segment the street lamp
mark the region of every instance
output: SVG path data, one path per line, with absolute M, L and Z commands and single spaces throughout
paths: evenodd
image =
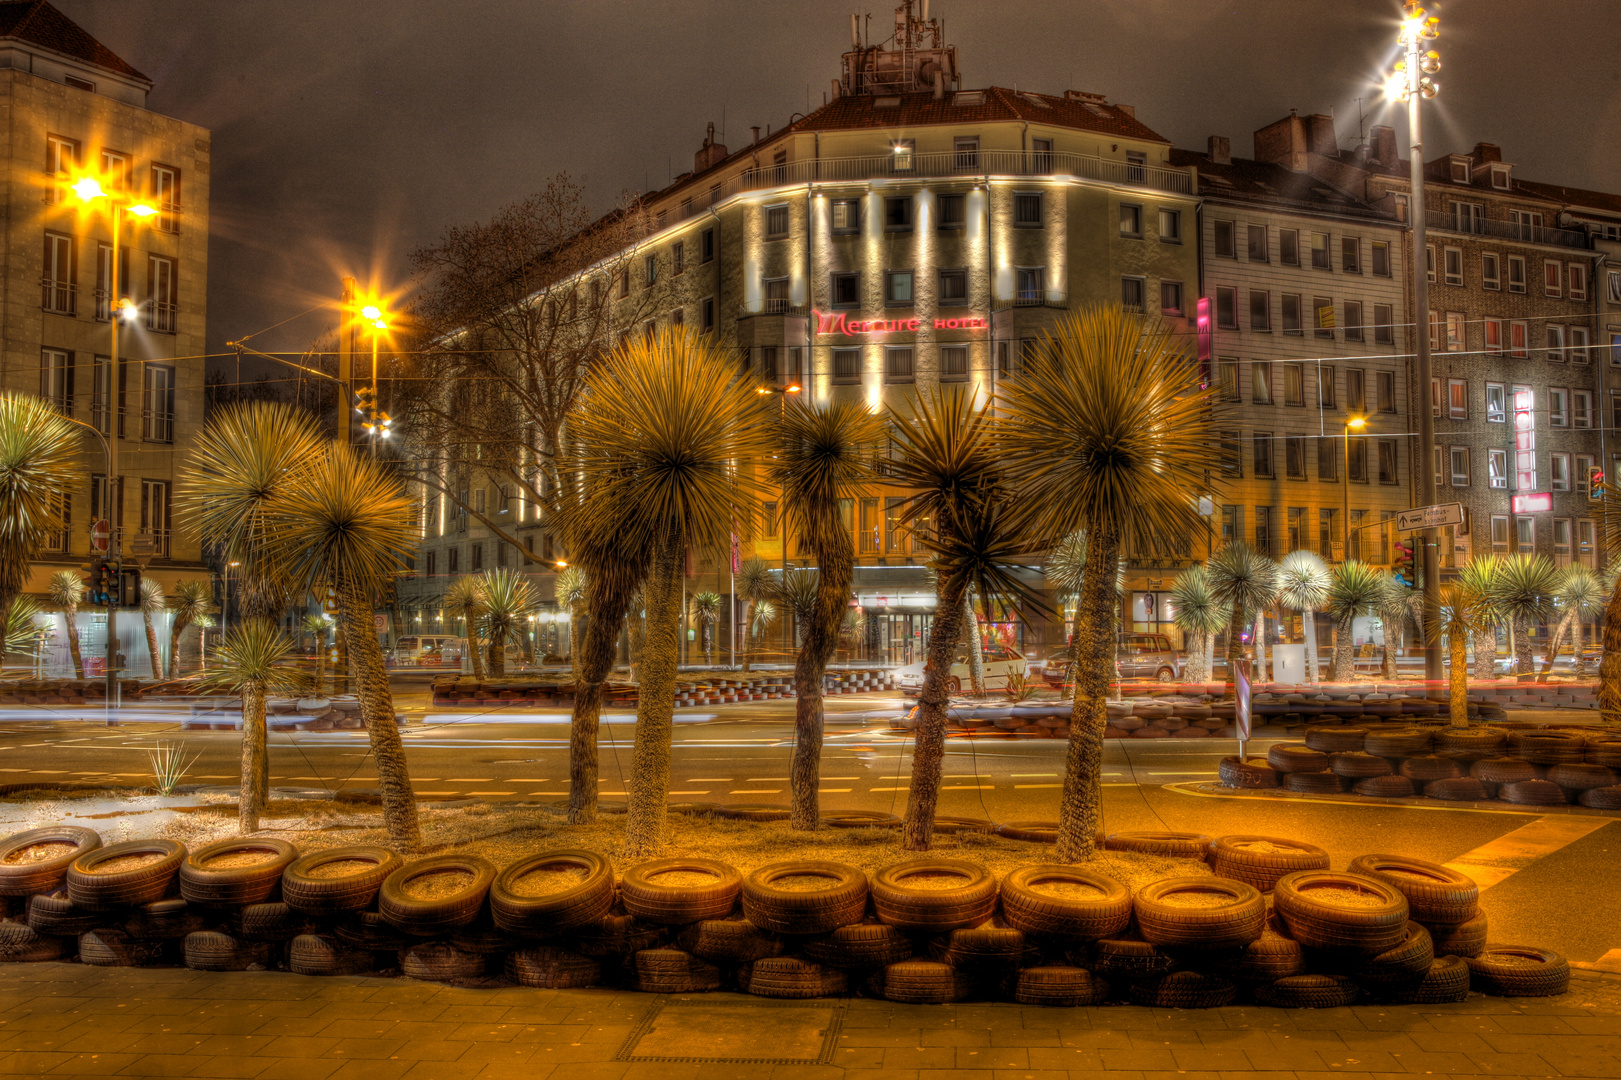
M 116 510 L 121 507 L 121 479 L 118 474 L 118 441 L 115 428 L 118 414 L 119 322 L 133 313 L 133 305 L 122 299 L 119 279 L 121 224 L 126 213 L 140 221 L 156 215 L 158 210 L 125 194 L 114 194 L 104 190 L 96 177 L 86 174 L 69 186 L 86 208 L 95 208 L 97 200 L 105 200 L 111 211 L 112 240 L 110 257 L 108 307 L 110 340 L 107 387 L 107 414 L 110 438 L 103 438 L 107 464 L 107 478 L 103 488 L 105 504 L 103 508 L 109 519 L 108 556 L 117 566 L 121 557 L 120 533 L 122 521 Z M 116 613 L 120 588 L 116 588 L 108 596 L 106 656 L 107 699 L 109 710 L 118 703 Z
M 1344 424 L 1344 447 L 1343 460 L 1344 472 L 1342 486 L 1342 532 L 1344 536 L 1344 556 L 1348 560 L 1350 547 L 1349 488 L 1349 442 L 1352 430 L 1360 431 L 1366 427 L 1367 421 L 1362 417 L 1352 417 Z
M 371 338 L 371 374 L 369 386 L 369 394 L 358 410 L 363 416 L 363 426 L 371 439 L 371 456 L 375 459 L 377 452 L 377 439 L 388 438 L 390 434 L 391 418 L 380 409 L 378 401 L 378 344 L 380 335 L 388 330 L 389 326 L 380 307 L 375 304 L 368 304 L 361 309 L 361 314 Z
M 1423 507 L 1435 503 L 1433 456 L 1435 444 L 1433 409 L 1425 401 L 1431 394 L 1432 364 L 1429 328 L 1426 211 L 1421 116 L 1421 102 L 1435 97 L 1440 87 L 1434 76 L 1441 68 L 1439 54 L 1427 45 L 1439 36 L 1439 20 L 1408 0 L 1397 41 L 1405 51 L 1385 85 L 1388 97 L 1407 103 L 1410 138 L 1410 193 L 1408 218 L 1412 236 L 1410 268 L 1414 301 L 1415 381 L 1419 393 L 1418 424 L 1420 459 L 1414 480 L 1415 503 Z M 1426 684 L 1435 688 L 1444 676 L 1439 646 L 1439 571 L 1435 528 L 1421 530 L 1423 650 Z

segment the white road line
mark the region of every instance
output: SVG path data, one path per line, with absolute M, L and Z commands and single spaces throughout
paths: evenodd
M 790 778 L 783 777 L 781 778 L 749 778 L 744 782 L 787 782 Z
M 496 778 L 446 778 L 446 782 L 489 782 Z
M 780 789 L 737 789 L 729 792 L 729 794 L 775 794 L 780 793 Z
M 943 785 L 939 790 L 994 790 L 994 784 L 984 784 L 982 785 Z
M 1444 864 L 1471 878 L 1483 891 L 1544 857 L 1610 824 L 1611 818 L 1549 815 L 1536 820 L 1502 835 L 1486 844 L 1463 854 Z
M 1049 773 L 1023 774 L 1015 773 L 1010 775 L 1015 778 L 1041 778 L 1056 777 L 1057 773 Z
M 692 782 L 732 782 L 732 778 L 693 778 Z
M 848 793 L 853 790 L 849 788 L 832 789 L 820 788 L 818 793 Z
M 1014 790 L 1029 789 L 1055 789 L 1062 788 L 1063 784 L 1036 784 L 1014 785 Z

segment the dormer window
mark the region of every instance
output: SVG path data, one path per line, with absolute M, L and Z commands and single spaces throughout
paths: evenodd
M 1470 166 L 1467 158 L 1453 157 L 1450 161 L 1450 174 L 1452 182 L 1465 183 L 1470 182 Z
M 1504 167 L 1493 167 L 1490 171 L 1490 177 L 1491 185 L 1494 189 L 1508 191 L 1511 187 L 1509 169 Z
M 67 86 L 90 92 L 94 92 L 96 88 L 96 83 L 70 75 L 64 75 L 64 81 Z

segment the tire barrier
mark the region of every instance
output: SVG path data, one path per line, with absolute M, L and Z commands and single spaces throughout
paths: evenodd
M 1056 864 L 1024 865 L 1000 877 L 970 860 L 921 857 L 869 872 L 838 862 L 787 859 L 743 874 L 721 861 L 698 858 L 663 859 L 629 866 L 617 880 L 608 859 L 584 850 L 538 851 L 500 869 L 476 855 L 443 855 L 406 862 L 380 847 L 343 847 L 302 855 L 286 842 L 256 838 L 226 840 L 190 852 L 174 841 L 134 841 L 105 847 L 90 830 L 36 829 L 0 841 L 9 918 L 0 922 L 0 964 L 77 960 L 93 967 L 180 965 L 203 971 L 283 970 L 323 978 L 393 970 L 406 977 L 461 986 L 519 985 L 550 989 L 606 985 L 654 993 L 686 994 L 733 988 L 766 998 L 799 999 L 862 992 L 904 1003 L 935 1004 L 978 998 L 1070 1007 L 1125 1001 L 1165 1008 L 1209 1008 L 1241 1000 L 1288 1008 L 1330 1008 L 1361 1000 L 1421 1004 L 1461 1000 L 1472 988 L 1506 997 L 1564 994 L 1571 974 L 1563 957 L 1530 946 L 1490 944 L 1476 883 L 1444 865 L 1398 855 L 1368 854 L 1336 873 L 1320 847 L 1282 837 L 1129 832 L 1101 838 L 1105 849 L 1209 863 L 1215 874 L 1191 873 L 1132 888 L 1102 872 Z

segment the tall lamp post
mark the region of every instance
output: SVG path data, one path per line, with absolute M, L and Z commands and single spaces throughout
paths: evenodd
M 1349 451 L 1351 432 L 1355 430 L 1360 432 L 1366 427 L 1367 421 L 1362 417 L 1352 417 L 1344 424 L 1343 463 L 1344 472 L 1342 486 L 1342 532 L 1345 538 L 1344 545 L 1344 557 L 1349 560 L 1351 530 L 1349 514 Z
M 1386 96 L 1407 103 L 1410 140 L 1410 195 L 1408 215 L 1412 238 L 1410 265 L 1414 296 L 1415 372 L 1419 400 L 1418 423 L 1420 459 L 1415 477 L 1414 500 L 1417 505 L 1432 505 L 1435 500 L 1434 454 L 1435 442 L 1428 288 L 1428 271 L 1421 103 L 1439 93 L 1439 83 L 1432 77 L 1441 69 L 1438 53 L 1426 46 L 1439 35 L 1439 21 L 1411 0 L 1407 1 L 1398 41 L 1405 51 L 1386 84 Z M 1436 688 L 1444 677 L 1439 644 L 1439 566 L 1436 531 L 1432 526 L 1421 531 L 1423 650 L 1426 685 Z
M 134 311 L 134 306 L 121 297 L 120 268 L 120 241 L 123 216 L 127 213 L 139 220 L 157 215 L 158 209 L 135 199 L 127 192 L 108 193 L 96 178 L 86 175 L 71 185 L 71 190 L 87 208 L 94 208 L 97 200 L 105 200 L 110 212 L 112 239 L 110 255 L 108 309 L 110 343 L 107 385 L 107 409 L 109 436 L 103 439 L 107 462 L 107 476 L 104 488 L 105 512 L 109 520 L 108 557 L 116 566 L 121 564 L 121 478 L 118 473 L 118 435 L 116 425 L 120 419 L 119 322 Z M 117 703 L 118 681 L 116 615 L 122 578 L 109 594 L 106 630 L 106 694 L 109 712 Z
M 779 418 L 785 416 L 786 404 L 789 395 L 802 393 L 802 387 L 794 380 L 782 386 L 764 385 L 756 388 L 759 395 L 779 394 Z M 779 503 L 777 515 L 781 544 L 781 564 L 782 582 L 785 587 L 788 568 L 788 519 L 785 505 Z M 785 603 L 781 615 L 786 652 L 792 653 L 793 616 Z M 732 624 L 732 657 L 735 664 L 736 634 L 735 578 L 728 598 Z M 745 650 L 751 628 L 744 626 Z

